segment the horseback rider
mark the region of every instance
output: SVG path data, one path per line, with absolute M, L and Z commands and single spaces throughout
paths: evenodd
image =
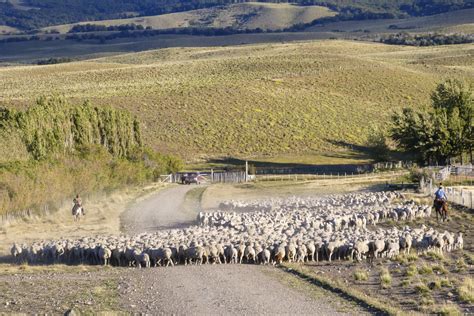
M 435 202 L 441 203 L 445 203 L 447 201 L 447 197 L 442 185 L 442 183 L 441 182 L 438 189 L 435 193 Z
M 77 205 L 78 207 L 82 207 L 82 201 L 78 193 L 74 199 L 73 198 L 74 205 Z

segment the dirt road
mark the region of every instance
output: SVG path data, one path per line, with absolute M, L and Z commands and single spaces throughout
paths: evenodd
M 127 233 L 133 234 L 138 233 L 155 231 L 161 229 L 184 227 L 192 223 L 196 218 L 197 214 L 200 210 L 199 205 L 199 200 L 193 200 L 192 197 L 187 199 L 187 194 L 193 191 L 199 192 L 204 190 L 206 186 L 178 185 L 160 191 L 135 204 L 121 215 L 122 230 Z
M 335 297 L 333 305 L 328 304 L 328 298 L 309 296 L 308 294 L 289 287 L 281 281 L 287 277 L 285 273 L 275 268 L 251 265 L 205 265 L 201 266 L 178 266 L 173 268 L 137 269 L 130 270 L 120 276 L 120 304 L 122 309 L 140 313 L 155 314 L 251 314 L 255 315 L 270 314 L 345 314 L 338 311 L 347 303 Z M 184 227 L 194 222 L 197 214 L 201 209 L 201 198 L 210 187 L 202 186 L 186 186 L 181 185 L 168 188 L 150 196 L 132 206 L 121 218 L 124 231 L 128 233 L 149 232 L 169 228 Z M 346 309 L 354 313 L 354 306 Z

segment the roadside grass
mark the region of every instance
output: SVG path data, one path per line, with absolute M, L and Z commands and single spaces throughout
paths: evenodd
M 76 265 L 72 266 L 62 264 L 44 265 L 34 265 L 22 264 L 18 265 L 12 264 L 6 264 L 2 263 L 0 266 L 0 275 L 17 274 L 24 274 L 49 273 L 67 273 L 90 272 L 97 271 L 105 269 L 101 266 L 80 265 Z M 106 270 L 108 267 L 105 267 Z
M 365 305 L 371 313 L 379 313 L 391 315 L 401 315 L 402 311 L 397 307 L 389 303 L 385 300 L 378 300 L 375 296 L 368 295 L 354 287 L 344 283 L 341 280 L 329 278 L 316 273 L 305 267 L 297 264 L 292 264 L 284 263 L 281 267 L 284 271 L 294 274 L 306 281 L 335 293 L 339 293 L 348 299 L 351 299 Z

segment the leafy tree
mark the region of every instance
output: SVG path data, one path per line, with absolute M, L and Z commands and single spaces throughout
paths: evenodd
M 417 155 L 423 161 L 432 162 L 447 163 L 450 158 L 461 157 L 461 163 L 464 152 L 471 154 L 471 162 L 474 137 L 474 103 L 472 86 L 457 80 L 448 80 L 439 84 L 431 96 L 432 102 L 432 107 L 424 111 L 416 111 L 410 108 L 404 108 L 401 113 L 395 114 L 392 118 L 393 125 L 391 131 L 392 138 L 397 141 L 402 148 Z

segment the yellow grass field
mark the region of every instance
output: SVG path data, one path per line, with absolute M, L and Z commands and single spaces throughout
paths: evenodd
M 324 40 L 305 42 L 235 46 L 215 48 L 175 48 L 120 55 L 87 61 L 45 66 L 25 66 L 5 67 L 0 69 L 1 103 L 11 107 L 30 104 L 40 95 L 59 93 L 76 102 L 89 99 L 95 104 L 108 104 L 130 110 L 143 122 L 143 132 L 146 142 L 159 151 L 178 154 L 189 161 L 201 158 L 222 156 L 245 157 L 306 156 L 318 152 L 336 152 L 341 149 L 340 142 L 363 146 L 371 125 L 386 127 L 392 112 L 405 106 L 419 107 L 429 104 L 430 93 L 441 80 L 452 77 L 470 80 L 474 77 L 474 45 L 458 45 L 420 48 L 347 41 Z
M 250 2 L 223 6 L 161 15 L 111 20 L 81 22 L 76 24 L 92 24 L 112 26 L 134 23 L 146 27 L 150 26 L 154 29 L 181 28 L 186 27 L 213 27 L 218 28 L 231 27 L 239 29 L 252 29 L 259 28 L 272 30 L 286 28 L 298 23 L 307 23 L 319 18 L 327 16 L 333 16 L 337 13 L 325 7 L 317 6 L 298 6 L 286 3 L 254 3 Z M 44 28 L 45 31 L 52 30 L 56 30 L 62 33 L 67 33 L 75 24 L 67 24 Z

